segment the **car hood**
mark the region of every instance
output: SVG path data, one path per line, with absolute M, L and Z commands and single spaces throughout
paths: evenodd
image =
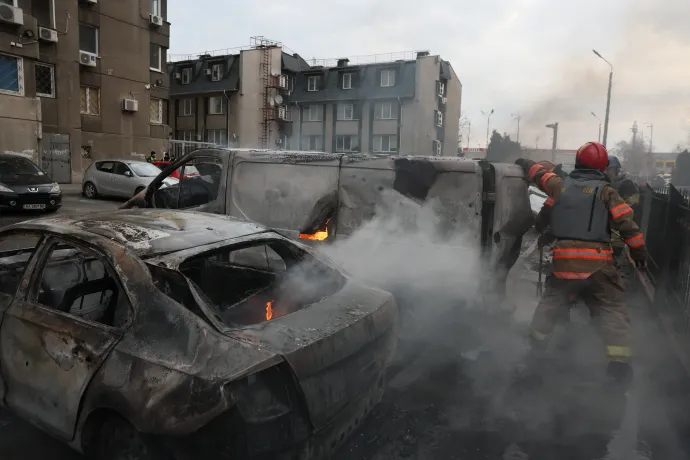
M 289 363 L 297 377 L 306 401 L 312 422 L 317 429 L 324 426 L 353 400 L 360 398 L 376 387 L 394 351 L 397 322 L 397 307 L 391 293 L 376 289 L 366 288 L 349 280 L 342 289 L 333 295 L 293 313 L 253 326 L 245 327 L 239 330 L 227 330 L 223 334 L 246 343 L 254 344 L 259 349 L 278 353 Z
M 10 187 L 15 186 L 28 186 L 53 185 L 53 180 L 47 175 L 26 175 L 4 174 L 0 174 L 0 183 Z

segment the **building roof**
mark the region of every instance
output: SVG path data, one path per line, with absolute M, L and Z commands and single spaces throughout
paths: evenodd
M 174 62 L 168 64 L 168 72 L 171 76 L 170 91 L 170 96 L 189 95 L 204 93 L 216 93 L 226 91 L 235 91 L 239 89 L 240 66 L 240 60 L 239 55 L 227 55 L 223 56 L 201 57 L 194 60 Z M 182 84 L 180 79 L 174 78 L 174 73 L 181 73 L 184 68 L 192 68 L 192 78 L 190 84 Z M 211 70 L 214 64 L 220 64 L 222 67 L 222 78 L 217 81 L 213 81 L 211 76 L 205 74 L 206 69 Z

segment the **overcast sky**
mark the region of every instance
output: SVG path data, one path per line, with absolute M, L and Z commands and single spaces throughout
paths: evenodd
M 609 67 L 591 52 L 596 49 L 615 66 L 608 145 L 630 137 L 634 120 L 647 138 L 654 124 L 654 151 L 666 152 L 690 142 L 690 0 L 590 0 L 566 1 L 544 0 L 438 0 L 427 2 L 416 0 L 196 0 L 192 2 L 168 1 L 168 19 L 172 24 L 170 54 L 189 53 L 248 45 L 250 36 L 261 35 L 280 42 L 306 58 L 333 58 L 426 49 L 449 61 L 463 84 L 462 115 L 471 121 L 470 147 L 485 146 L 487 121 L 480 111 L 495 109 L 490 128 L 516 135 L 518 125 L 511 114 L 521 114 L 520 140 L 525 145 L 551 146 L 551 132 L 543 124 L 559 121 L 559 148 L 574 148 L 597 137 L 598 123 L 591 111 L 604 120 Z

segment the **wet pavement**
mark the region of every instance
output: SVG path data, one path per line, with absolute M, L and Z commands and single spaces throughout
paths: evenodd
M 553 349 L 533 368 L 525 364 L 525 324 L 536 304 L 533 239 L 525 243 L 526 256 L 517 263 L 509 284 L 510 308 L 487 310 L 463 309 L 456 305 L 417 305 L 403 312 L 399 349 L 396 358 L 387 375 L 387 389 L 382 401 L 336 456 L 334 460 L 526 460 L 681 460 L 686 458 L 690 441 L 686 415 L 690 410 L 690 393 L 686 378 L 668 350 L 662 333 L 658 331 L 641 297 L 633 294 L 631 302 L 638 354 L 635 364 L 636 382 L 627 396 L 605 387 L 601 345 L 582 308 L 574 312 L 572 326 L 558 335 Z M 0 458 L 31 460 L 35 459 L 76 460 L 82 457 L 6 412 L 0 412 Z M 65 212 L 115 208 L 117 203 L 86 200 L 74 196 L 66 200 Z M 0 226 L 8 224 L 8 216 L 0 217 Z

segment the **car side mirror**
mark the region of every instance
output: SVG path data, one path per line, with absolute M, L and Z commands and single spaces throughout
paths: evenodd
M 132 175 L 133 174 L 129 171 L 125 171 L 124 174 L 126 176 L 131 177 Z

